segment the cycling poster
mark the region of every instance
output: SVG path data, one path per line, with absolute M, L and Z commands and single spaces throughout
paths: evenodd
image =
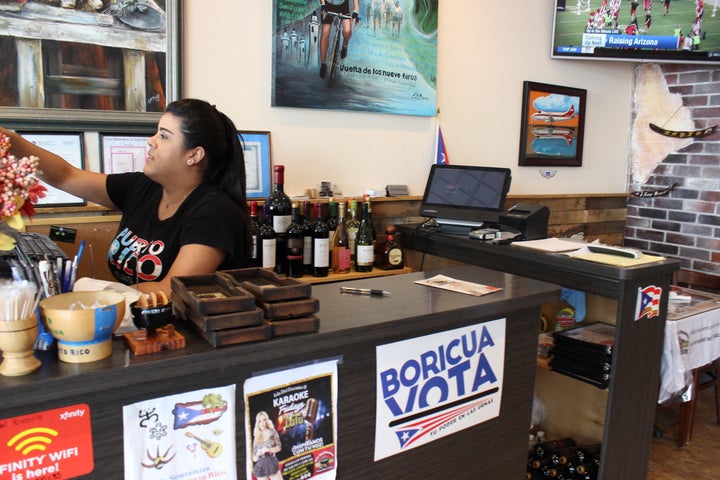
M 438 0 L 326 0 L 326 6 L 321 8 L 319 0 L 273 0 L 273 47 L 272 106 L 373 112 L 425 116 L 436 116 L 437 45 Z

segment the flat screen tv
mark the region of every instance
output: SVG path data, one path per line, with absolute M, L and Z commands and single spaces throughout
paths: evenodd
M 473 227 L 479 226 L 486 222 L 497 222 L 499 214 L 503 211 L 506 197 L 510 187 L 511 179 L 511 169 L 494 167 L 451 165 L 432 165 L 421 204 L 420 215 L 435 218 L 438 224 Z
M 552 58 L 579 59 L 620 60 L 639 62 L 670 63 L 720 63 L 720 15 L 716 15 L 718 1 L 688 0 L 667 2 L 669 11 L 665 12 L 665 2 L 648 0 L 629 1 L 625 0 L 556 0 L 556 7 L 553 15 Z

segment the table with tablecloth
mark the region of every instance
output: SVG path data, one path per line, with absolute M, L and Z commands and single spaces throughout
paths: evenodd
M 673 294 L 669 303 L 665 334 L 664 348 L 661 365 L 661 381 L 657 403 L 663 403 L 683 394 L 683 401 L 689 401 L 687 395 L 691 395 L 692 371 L 709 363 L 720 357 L 720 296 L 685 288 L 673 287 Z M 677 296 L 682 300 L 673 300 Z

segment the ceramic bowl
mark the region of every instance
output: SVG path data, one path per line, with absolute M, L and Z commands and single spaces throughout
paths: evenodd
M 107 291 L 82 291 L 55 295 L 42 300 L 39 304 L 42 322 L 47 331 L 58 341 L 58 353 L 60 360 L 72 363 L 87 363 L 105 358 L 112 353 L 111 336 L 118 327 L 124 318 L 126 305 L 124 296 L 120 293 Z
M 134 325 L 140 329 L 145 329 L 149 331 L 153 331 L 158 328 L 162 327 L 172 322 L 173 318 L 173 309 L 172 302 L 168 301 L 166 304 L 155 307 L 138 307 L 136 302 L 130 303 L 130 309 Z

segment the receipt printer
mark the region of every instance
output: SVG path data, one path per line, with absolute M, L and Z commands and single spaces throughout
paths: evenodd
M 516 204 L 508 209 L 507 211 L 500 214 L 498 222 L 501 226 L 508 226 L 520 231 L 523 240 L 530 240 L 547 238 L 548 222 L 550 211 L 548 207 L 540 205 L 526 204 Z

